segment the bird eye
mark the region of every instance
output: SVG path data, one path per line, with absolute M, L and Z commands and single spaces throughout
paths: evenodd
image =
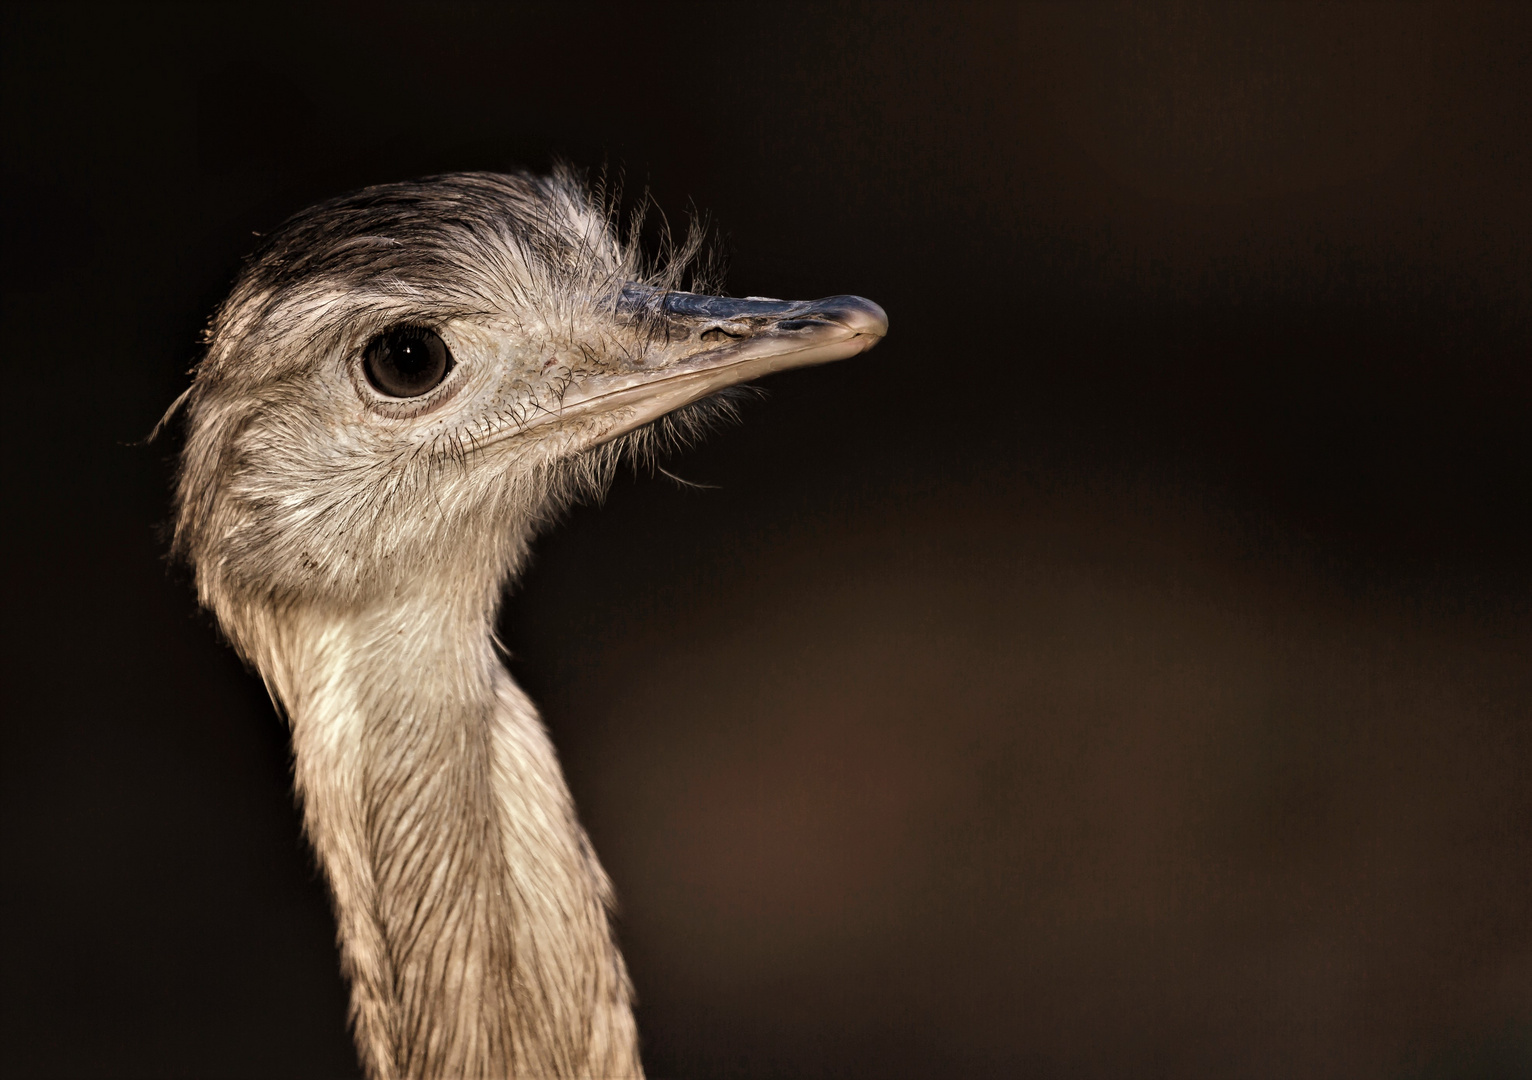
M 389 397 L 402 398 L 418 397 L 433 389 L 442 382 L 453 366 L 451 354 L 442 338 L 430 329 L 412 326 L 398 326 L 379 334 L 369 342 L 365 350 L 363 367 L 367 379 L 374 389 Z

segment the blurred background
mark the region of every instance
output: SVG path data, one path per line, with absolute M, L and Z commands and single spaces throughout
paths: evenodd
M 13 1077 L 355 1077 L 324 886 L 300 837 L 284 728 L 164 556 L 173 443 L 139 443 L 187 381 L 200 327 L 260 234 L 311 202 L 366 184 L 456 169 L 545 168 L 558 157 L 624 177 L 631 204 L 646 187 L 673 223 L 706 211 L 739 295 L 866 294 L 890 311 L 891 336 L 859 360 L 773 377 L 738 425 L 665 464 L 695 489 L 644 472 L 548 534 L 501 620 L 516 674 L 543 706 L 590 834 L 617 884 L 648 1069 L 658 1077 L 1507 1077 L 1532 1075 L 1532 7 L 1520 4 L 601 6 L 596 5 L 11 6 L 3 14 L 4 346 L 10 565 L 3 800 L 4 1056 Z

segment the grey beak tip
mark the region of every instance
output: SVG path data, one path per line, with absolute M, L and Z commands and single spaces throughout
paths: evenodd
M 821 318 L 839 323 L 859 335 L 870 339 L 867 344 L 869 348 L 887 334 L 888 318 L 886 312 L 879 304 L 860 296 L 844 295 L 827 298 L 816 303 Z

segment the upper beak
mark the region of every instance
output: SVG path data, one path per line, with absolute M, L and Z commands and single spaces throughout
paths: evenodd
M 750 297 L 738 299 L 626 285 L 617 301 L 616 315 L 639 327 L 650 343 L 642 355 L 622 371 L 579 378 L 564 392 L 560 408 L 547 421 L 600 416 L 598 442 L 606 441 L 725 388 L 775 372 L 848 358 L 873 347 L 887 333 L 887 315 L 879 305 L 860 297 L 847 295 L 797 302 Z
M 717 328 L 730 338 L 776 337 L 806 332 L 817 334 L 847 331 L 866 340 L 859 351 L 869 348 L 887 333 L 887 315 L 880 306 L 859 296 L 843 295 L 812 301 L 784 301 L 759 297 L 731 298 L 693 293 L 655 290 L 629 284 L 623 290 L 618 308 L 636 314 L 661 312 L 670 324 L 705 334 Z

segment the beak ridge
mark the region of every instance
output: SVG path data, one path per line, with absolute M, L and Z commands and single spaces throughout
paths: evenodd
M 646 312 L 691 325 L 701 334 L 718 328 L 730 337 L 776 335 L 818 328 L 841 327 L 866 340 L 863 348 L 869 348 L 888 333 L 888 317 L 882 306 L 856 295 L 838 295 L 810 301 L 785 301 L 761 297 L 733 298 L 686 292 L 663 291 L 630 284 L 623 288 L 618 307 L 635 315 Z

